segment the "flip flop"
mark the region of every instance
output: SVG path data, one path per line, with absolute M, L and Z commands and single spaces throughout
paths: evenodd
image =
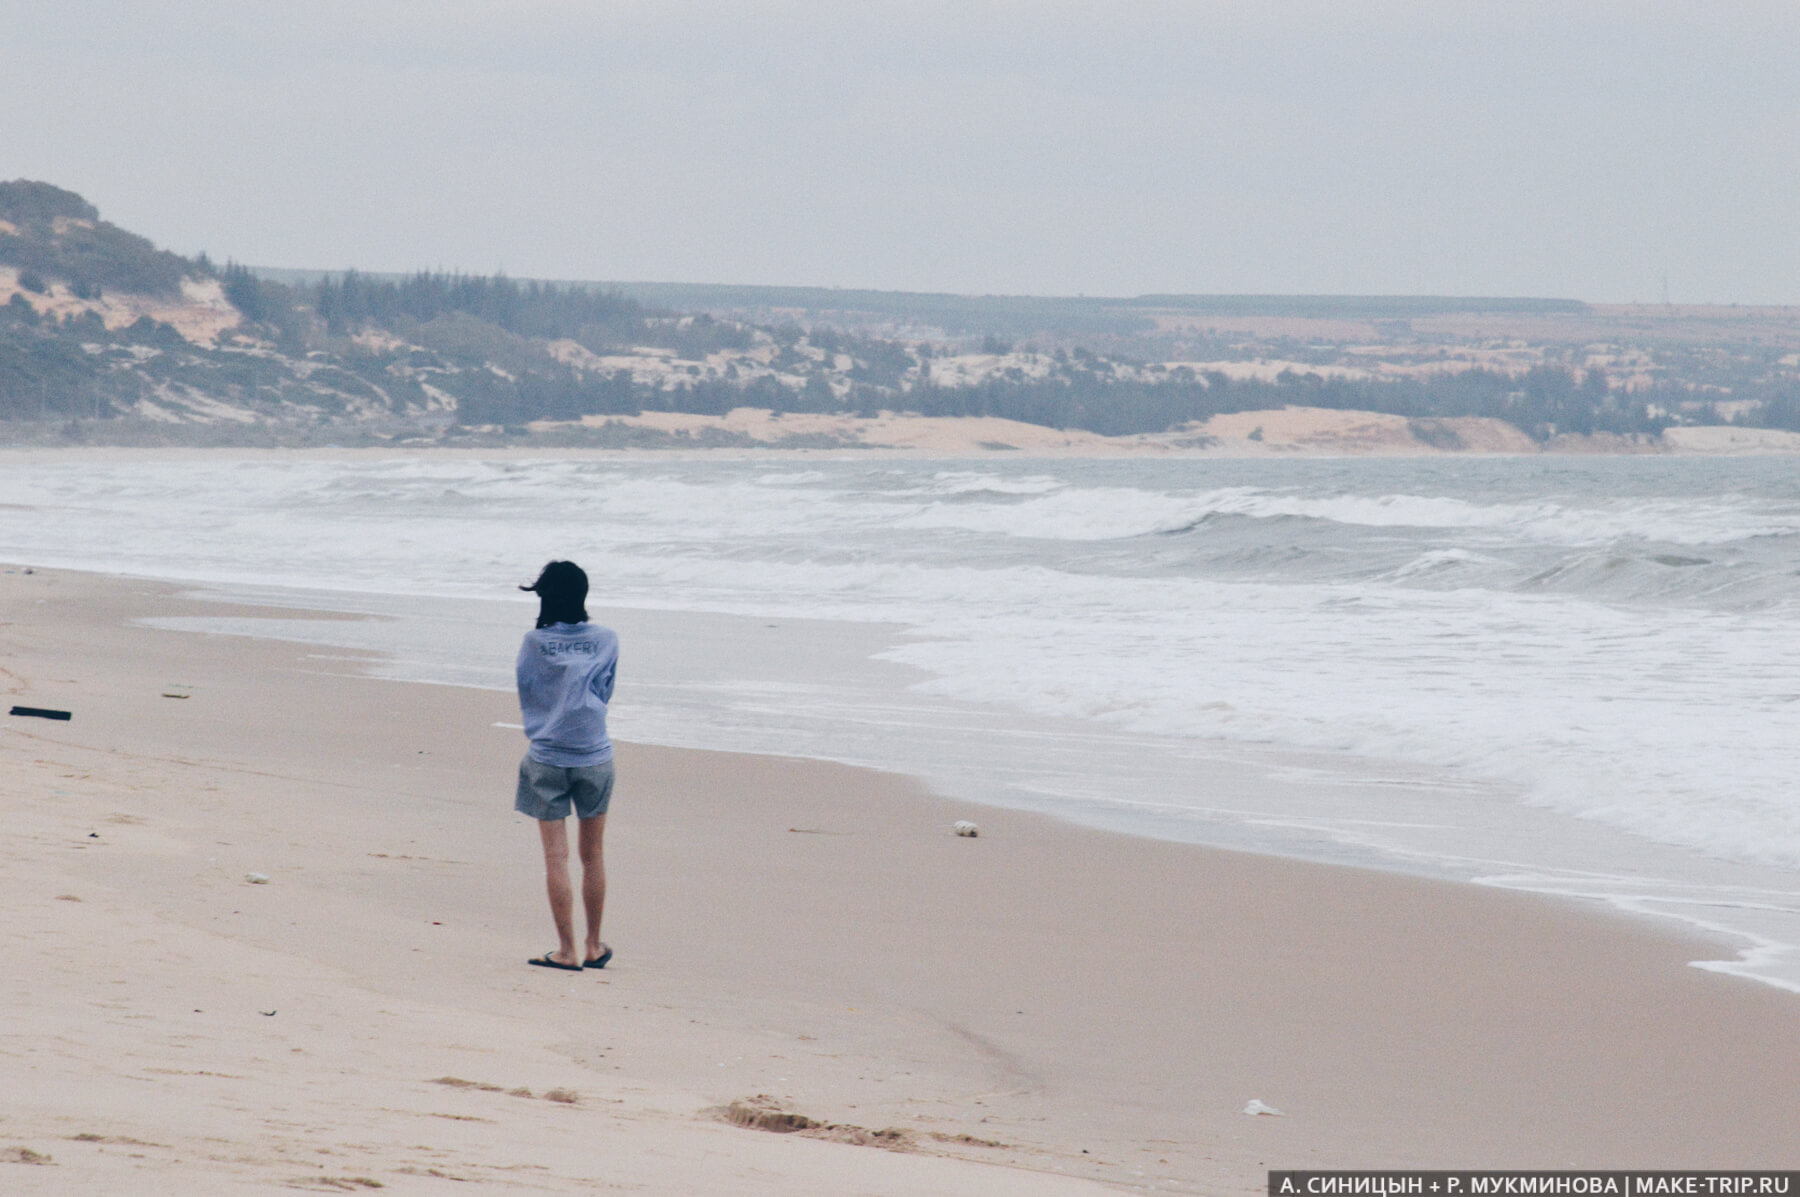
M 584 967 L 590 969 L 604 969 L 613 956 L 613 950 L 608 946 L 602 955 L 591 961 L 586 962 Z
M 567 971 L 581 971 L 583 966 L 578 964 L 567 964 L 555 961 L 552 957 L 552 952 L 548 951 L 540 957 L 528 960 L 527 964 Z

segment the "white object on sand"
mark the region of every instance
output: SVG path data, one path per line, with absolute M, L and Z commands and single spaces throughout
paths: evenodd
M 267 884 L 270 878 L 264 874 L 254 872 L 246 873 L 245 881 L 249 883 L 254 884 Z
M 967 820 L 959 820 L 953 824 L 953 831 L 958 836 L 973 838 L 979 836 L 979 828 L 975 823 Z
M 1265 1103 L 1259 1099 L 1251 1099 L 1245 1106 L 1241 1112 L 1246 1115 L 1254 1116 L 1259 1115 L 1284 1116 L 1283 1112 Z

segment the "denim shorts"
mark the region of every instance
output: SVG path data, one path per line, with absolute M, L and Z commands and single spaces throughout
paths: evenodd
M 607 813 L 614 782 L 614 766 L 612 762 L 580 767 L 561 767 L 537 762 L 527 754 L 520 763 L 515 800 L 515 810 L 540 821 L 563 820 L 573 811 L 580 819 L 590 819 Z

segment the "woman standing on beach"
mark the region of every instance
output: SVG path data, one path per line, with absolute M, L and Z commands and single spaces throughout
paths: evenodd
M 544 854 L 548 896 L 559 939 L 559 947 L 530 960 L 529 964 L 572 971 L 605 967 L 614 953 L 599 939 L 605 895 L 603 833 L 614 780 L 613 747 L 606 729 L 607 706 L 613 693 L 619 641 L 613 630 L 589 623 L 585 605 L 589 579 L 573 561 L 551 561 L 534 583 L 519 589 L 537 593 L 541 605 L 535 629 L 525 635 L 516 663 L 517 688 L 529 749 L 520 764 L 514 809 L 537 820 Z M 582 896 L 586 921 L 585 951 L 576 951 L 566 818 L 572 811 L 578 818 L 578 850 L 582 866 Z

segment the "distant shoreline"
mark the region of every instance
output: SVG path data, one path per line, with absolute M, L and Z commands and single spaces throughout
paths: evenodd
M 307 432 L 308 440 L 284 442 L 279 428 L 233 429 L 211 443 L 199 436 L 158 443 L 103 439 L 108 432 L 126 431 L 109 420 L 68 424 L 45 422 L 40 440 L 0 444 L 0 457 L 54 453 L 161 455 L 183 452 L 390 454 L 408 452 L 519 456 L 666 453 L 943 457 L 1254 458 L 1397 456 L 1747 456 L 1800 454 L 1800 432 L 1726 425 L 1672 427 L 1659 434 L 1562 435 L 1541 443 L 1502 421 L 1478 417 L 1416 419 L 1376 412 L 1291 406 L 1279 409 L 1229 413 L 1167 432 L 1113 436 L 984 416 L 934 417 L 884 412 L 868 417 L 847 413 L 783 413 L 741 406 L 722 416 L 675 412 L 596 416 L 565 422 L 538 421 L 515 428 L 492 426 L 426 435 L 368 430 L 359 436 Z
M 437 271 L 402 274 L 260 269 L 173 254 L 105 220 L 84 197 L 43 181 L 0 184 L 0 434 L 17 446 L 80 443 L 124 446 L 790 450 L 1225 456 L 1477 453 L 1800 453 L 1800 307 L 1595 303 L 1560 297 L 1148 293 L 1134 296 L 969 295 L 794 286 L 528 280 Z

